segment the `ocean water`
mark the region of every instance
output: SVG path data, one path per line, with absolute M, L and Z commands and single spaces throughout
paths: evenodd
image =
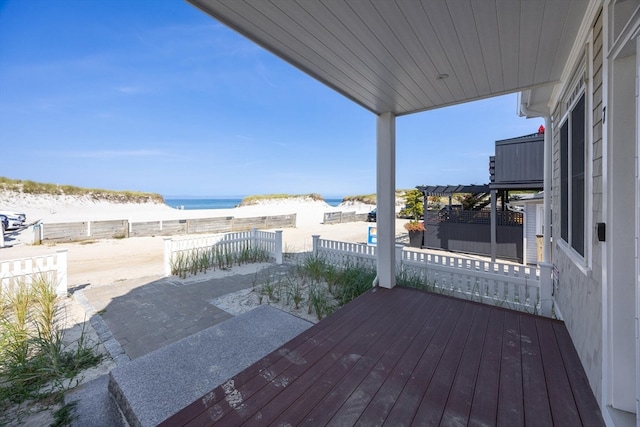
M 205 209 L 228 209 L 233 208 L 240 204 L 242 199 L 236 198 L 224 198 L 190 199 L 171 199 L 165 198 L 165 204 L 176 209 L 192 210 Z
M 239 198 L 213 198 L 191 199 L 187 199 L 165 198 L 165 204 L 176 209 L 192 210 L 201 209 L 230 209 L 239 205 L 243 199 Z M 332 199 L 324 199 L 328 204 L 334 207 L 339 205 L 343 199 L 330 198 Z

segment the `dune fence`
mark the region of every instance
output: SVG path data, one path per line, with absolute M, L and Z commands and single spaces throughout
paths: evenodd
M 337 212 L 325 212 L 323 218 L 323 224 L 335 224 L 364 221 L 368 221 L 367 220 L 368 213 L 356 213 L 355 211 L 345 212 L 339 211 Z
M 39 223 L 34 226 L 34 244 L 45 241 L 54 242 L 66 242 L 99 239 L 116 239 L 134 237 L 167 236 L 201 234 L 225 233 L 246 231 L 254 229 L 271 229 L 292 228 L 296 226 L 296 214 L 238 218 L 232 216 L 224 217 L 200 218 L 138 222 L 123 220 L 94 221 L 59 223 Z

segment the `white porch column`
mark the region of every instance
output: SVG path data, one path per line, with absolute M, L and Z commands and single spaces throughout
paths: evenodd
M 496 261 L 497 253 L 497 228 L 496 224 L 497 208 L 496 209 L 497 201 L 496 192 L 495 188 L 490 190 L 491 204 L 490 229 L 491 245 L 491 261 L 494 262 Z
M 551 263 L 551 226 L 551 209 L 552 165 L 552 124 L 550 115 L 545 116 L 544 150 L 543 181 L 543 204 L 544 208 L 543 231 L 543 263 Z
M 395 286 L 395 177 L 395 115 L 391 113 L 383 113 L 377 117 L 377 184 L 376 188 L 377 200 L 377 285 L 386 288 L 391 288 Z

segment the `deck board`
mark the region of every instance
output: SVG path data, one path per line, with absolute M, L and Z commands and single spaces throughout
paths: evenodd
M 553 425 L 549 400 L 548 391 L 546 387 L 545 374 L 543 367 L 537 329 L 534 318 L 530 317 L 522 317 L 520 322 L 521 328 L 521 340 L 523 365 L 523 393 L 526 398 L 524 399 L 525 423 L 530 424 L 540 423 L 542 425 Z
M 540 336 L 540 345 L 545 375 L 548 380 L 547 386 L 553 421 L 554 425 L 580 425 L 581 422 L 566 371 L 556 339 L 552 324 L 547 322 L 537 322 L 538 329 Z
M 273 389 L 269 395 L 270 401 L 265 403 L 247 425 L 263 425 L 271 423 L 285 409 L 288 417 L 290 408 L 298 397 L 304 393 L 317 394 L 316 386 L 326 382 L 333 382 L 347 374 L 361 359 L 368 363 L 377 353 L 378 349 L 377 342 L 382 339 L 389 329 L 401 328 L 402 319 L 398 319 L 392 306 L 387 306 L 385 310 L 385 315 L 380 319 L 380 323 L 367 322 L 365 318 L 355 329 L 353 323 L 344 328 L 344 331 L 350 339 L 345 339 L 337 345 L 327 354 L 310 367 L 310 363 L 300 366 L 300 370 L 306 369 L 300 376 L 294 376 L 297 384 L 296 388 Z M 411 300 L 407 298 L 405 304 L 411 304 Z M 362 356 L 369 353 L 368 359 Z M 247 404 L 251 405 L 251 400 L 247 400 Z
M 405 386 L 417 364 L 426 346 L 432 339 L 443 320 L 448 308 L 452 301 L 445 299 L 437 299 L 435 304 L 431 303 L 431 310 L 424 314 L 424 322 L 421 331 L 413 340 L 407 350 L 398 361 L 382 386 L 361 416 L 356 425 L 364 427 L 382 424 L 387 417 Z
M 480 307 L 476 305 L 464 305 L 463 310 L 448 341 L 445 346 L 445 350 L 437 365 L 414 417 L 414 424 L 419 425 L 438 425 L 442 417 L 454 380 L 456 374 L 460 365 L 464 350 L 465 344 L 469 336 L 476 314 Z
M 403 320 L 398 331 L 389 331 L 385 341 L 376 344 L 380 351 L 384 352 L 373 367 L 361 374 L 362 382 L 353 381 L 357 388 L 345 386 L 337 396 L 344 402 L 338 411 L 330 418 L 329 423 L 335 425 L 354 425 L 384 383 L 395 364 L 411 343 L 420 330 L 425 320 L 424 311 L 428 304 L 420 304 L 419 309 L 413 312 L 409 311 L 409 307 L 406 308 L 405 316 L 399 317 Z M 319 409 L 327 414 L 331 412 L 325 404 Z M 428 303 L 428 300 L 422 300 L 423 303 Z M 416 302 L 420 300 L 413 298 Z
M 515 427 L 524 425 L 523 394 L 520 335 L 519 314 L 514 312 L 506 312 L 503 333 L 503 342 L 501 354 L 501 365 L 499 373 L 499 388 L 498 401 L 497 426 L 504 426 Z
M 464 350 L 447 402 L 440 424 L 449 425 L 466 425 L 468 421 L 477 380 L 479 367 L 485 340 L 486 331 L 489 320 L 490 309 L 487 307 L 478 307 Z
M 336 330 L 332 340 L 327 340 L 334 346 L 318 347 L 303 362 L 291 367 L 283 374 L 266 384 L 259 392 L 244 400 L 244 404 L 249 408 L 256 409 L 254 413 L 249 414 L 249 411 L 234 411 L 229 413 L 219 421 L 223 423 L 246 422 L 252 420 L 246 425 L 265 425 L 272 417 L 288 408 L 296 397 L 305 392 L 326 372 L 335 365 L 342 366 L 349 366 L 356 361 L 356 355 L 368 350 L 383 333 L 383 327 L 397 317 L 393 306 L 389 305 L 376 311 L 379 323 L 370 321 L 362 315 L 352 322 Z M 283 384 L 289 384 L 295 381 L 296 387 L 283 387 Z M 404 297 L 403 303 L 410 302 L 409 298 Z
M 376 426 L 429 425 L 605 425 L 565 326 L 562 322 L 408 288 L 397 287 L 391 290 L 377 288 L 368 292 L 163 422 L 163 426 L 188 425 L 346 425 Z
M 292 413 L 288 421 L 293 425 L 321 425 L 327 423 L 343 407 L 350 407 L 352 402 L 348 401 L 359 395 L 360 405 L 367 405 L 369 400 L 373 397 L 391 370 L 390 365 L 396 363 L 419 332 L 422 326 L 428 317 L 424 315 L 424 310 L 429 307 L 429 299 L 412 300 L 417 303 L 413 308 L 407 307 L 407 317 L 398 317 L 401 321 L 396 330 L 388 330 L 384 339 L 375 344 L 378 350 L 384 351 L 377 360 L 375 366 L 371 366 L 370 359 L 373 355 L 371 352 L 361 358 L 351 371 L 338 382 L 331 381 L 325 382 L 332 387 L 324 392 L 323 388 L 314 387 L 314 392 L 300 397 L 295 404 L 304 417 L 294 417 Z M 357 413 L 358 417 L 361 411 Z
M 582 424 L 586 426 L 599 426 L 600 411 L 594 396 L 590 388 L 577 353 L 569 335 L 568 331 L 564 325 L 560 323 L 554 323 L 553 328 L 557 338 L 557 342 L 561 352 L 566 373 L 570 383 L 572 392 L 579 412 Z
M 407 425 L 411 423 L 424 395 L 439 362 L 445 350 L 447 343 L 453 332 L 453 327 L 457 322 L 460 316 L 459 310 L 460 308 L 458 301 L 453 301 L 449 307 L 445 319 L 437 330 L 433 339 L 425 349 L 419 361 L 392 409 L 385 421 L 389 426 L 398 425 Z
M 497 422 L 497 403 L 499 399 L 499 376 L 494 373 L 500 372 L 504 322 L 504 311 L 491 310 L 489 315 L 487 329 L 485 333 L 483 346 L 469 419 L 469 425 L 484 426 L 494 426 Z

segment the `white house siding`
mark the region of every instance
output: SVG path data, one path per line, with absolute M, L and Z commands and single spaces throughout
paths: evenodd
M 596 236 L 589 242 L 590 233 L 585 232 L 585 240 L 589 246 L 585 252 L 585 261 L 563 242 L 560 236 L 560 146 L 559 129 L 568 105 L 560 102 L 553 115 L 554 120 L 553 147 L 553 186 L 552 197 L 554 202 L 553 223 L 559 225 L 553 228 L 553 263 L 558 271 L 558 286 L 555 292 L 555 298 L 583 365 L 596 398 L 601 402 L 602 394 L 602 360 L 603 354 L 602 331 L 602 320 L 601 249 Z M 587 108 L 592 107 L 591 124 L 593 128 L 592 139 L 587 131 L 585 147 L 592 152 L 592 167 L 587 167 L 585 173 L 592 172 L 585 180 L 585 201 L 587 208 L 592 210 L 592 215 L 585 215 L 585 229 L 594 228 L 596 222 L 602 221 L 602 68 L 602 13 L 600 13 L 593 26 L 593 56 L 592 67 L 586 66 L 587 73 L 593 70 L 586 83 Z M 565 87 L 566 91 L 574 90 L 575 84 Z M 577 67 L 582 58 L 578 58 L 577 63 L 571 66 Z M 559 99 L 567 99 L 564 93 Z M 575 73 L 583 73 L 581 68 Z M 590 93 L 593 95 L 589 103 Z M 590 186 L 593 194 L 589 194 Z

